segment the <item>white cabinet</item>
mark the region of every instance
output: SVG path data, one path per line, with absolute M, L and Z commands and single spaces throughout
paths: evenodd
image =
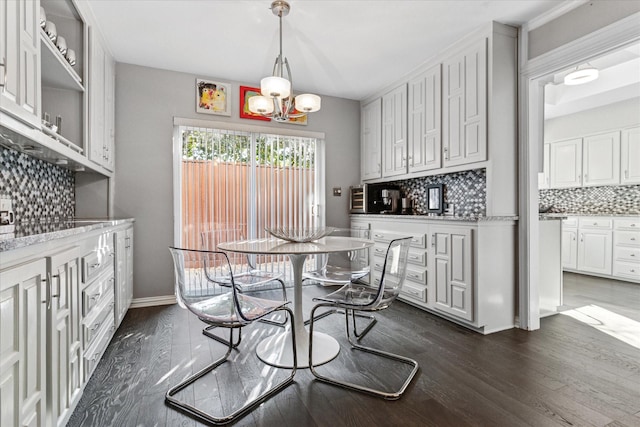
M 115 324 L 116 328 L 120 325 L 131 303 L 133 285 L 132 281 L 133 277 L 133 226 L 128 228 L 115 232 L 115 256 L 116 260 L 115 289 Z
M 382 96 L 382 153 L 383 177 L 392 177 L 406 174 L 407 172 L 407 86 L 404 84 Z
M 441 128 L 441 67 L 439 63 L 438 65 L 428 70 L 423 74 L 409 82 L 408 87 L 408 172 L 413 173 L 436 169 L 441 167 L 441 153 L 442 149 Z
M 48 388 L 48 400 L 50 404 L 50 426 L 64 426 L 80 398 L 83 384 L 82 375 L 82 350 L 80 338 L 79 281 L 79 268 L 78 247 L 73 247 L 47 257 L 48 271 L 50 283 L 50 308 L 48 312 L 47 356 Z
M 610 133 L 588 136 L 583 139 L 583 186 L 593 186 L 612 185 L 619 184 L 620 180 L 620 132 L 610 132 Z
M 487 159 L 487 40 L 484 38 L 462 53 L 444 61 L 443 66 L 443 93 L 442 97 L 443 133 L 443 163 L 445 167 L 483 161 Z
M 0 22 L 2 30 L 0 32 L 0 78 L 0 113 L 12 116 L 36 128 L 40 128 L 40 28 L 39 24 L 40 10 L 40 2 L 36 0 L 12 0 L 1 2 L 0 7 Z
M 581 217 L 579 220 L 579 231 L 577 269 L 580 271 L 610 275 L 612 271 L 612 220 L 607 218 L 599 218 Z
M 577 270 L 577 257 L 578 245 L 577 238 L 578 234 L 577 223 L 577 218 L 571 218 L 569 219 L 563 220 L 562 229 L 562 240 L 561 244 L 562 248 L 562 267 L 566 269 Z
M 582 185 L 582 139 L 578 138 L 565 141 L 551 143 L 550 148 L 550 188 L 559 188 L 578 187 Z
M 613 266 L 613 276 L 622 279 L 629 280 L 640 281 L 640 218 L 634 218 L 632 219 L 614 219 L 614 243 Z
M 0 319 L 2 319 L 0 347 L 0 390 L 1 402 L 0 425 L 9 427 L 36 426 L 45 426 L 46 408 L 46 324 L 48 285 L 46 278 L 46 258 L 40 258 L 12 267 L 0 269 Z
M 89 148 L 89 159 L 103 166 L 109 170 L 113 170 L 114 162 L 114 107 L 115 67 L 113 59 L 105 49 L 99 34 L 93 26 L 89 29 L 90 49 L 90 78 L 89 127 L 90 131 Z
M 363 181 L 380 178 L 382 177 L 382 138 L 381 134 L 382 126 L 381 122 L 382 118 L 382 100 L 379 98 L 361 107 L 361 178 Z
M 621 175 L 620 180 L 621 184 L 625 185 L 640 184 L 640 127 L 636 127 L 622 130 L 621 141 Z
M 471 230 L 465 227 L 434 226 L 430 227 L 432 258 L 431 268 L 433 281 L 431 281 L 434 291 L 434 308 L 469 321 L 473 320 L 473 292 L 471 241 L 472 237 Z

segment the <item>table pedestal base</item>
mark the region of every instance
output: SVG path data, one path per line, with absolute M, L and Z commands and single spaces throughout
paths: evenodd
M 284 332 L 269 337 L 260 342 L 256 348 L 256 352 L 260 360 L 270 365 L 283 368 L 291 368 L 294 366 L 290 332 Z M 319 332 L 314 332 L 313 360 L 315 366 L 326 363 L 335 358 L 338 354 L 340 349 L 339 344 L 334 338 L 326 334 Z M 309 366 L 308 359 L 309 349 L 307 340 L 303 339 L 296 343 L 298 361 L 297 368 L 306 368 Z

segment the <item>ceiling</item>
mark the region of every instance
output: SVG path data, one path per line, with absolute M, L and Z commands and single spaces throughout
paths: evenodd
M 556 0 L 507 0 L 493 1 L 471 0 L 462 1 L 408 0 L 369 1 L 359 0 L 291 0 L 291 13 L 283 19 L 283 55 L 288 58 L 292 72 L 293 88 L 296 93 L 308 92 L 357 100 L 367 98 L 410 72 L 460 38 L 493 20 L 507 24 L 520 25 L 563 3 Z M 115 61 L 194 74 L 204 77 L 233 80 L 258 85 L 261 78 L 270 74 L 278 51 L 278 18 L 269 11 L 271 0 L 217 0 L 93 0 L 89 3 Z

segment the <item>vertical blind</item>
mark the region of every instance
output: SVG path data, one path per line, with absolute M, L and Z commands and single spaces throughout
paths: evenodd
M 319 141 L 315 138 L 300 137 L 199 127 L 181 126 L 178 133 L 181 143 L 181 197 L 181 240 L 184 248 L 201 248 L 201 232 L 219 229 L 240 228 L 247 238 L 266 237 L 265 227 L 277 226 L 310 228 L 320 225 L 317 213 L 319 183 L 318 156 Z

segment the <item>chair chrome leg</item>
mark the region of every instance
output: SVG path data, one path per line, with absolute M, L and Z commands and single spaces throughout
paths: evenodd
M 242 336 L 241 335 L 242 329 L 238 327 L 238 338 L 237 342 L 233 343 L 233 332 L 234 328 L 230 329 L 230 338 L 231 339 L 227 340 L 212 333 L 211 331 L 217 327 L 216 325 L 209 325 L 202 330 L 203 335 L 213 339 L 234 349 L 241 343 Z
M 347 332 L 347 337 L 352 348 L 390 359 L 413 367 L 411 371 L 402 385 L 399 390 L 389 392 L 368 387 L 332 378 L 319 374 L 313 366 L 313 330 L 315 318 L 314 317 L 316 310 L 321 307 L 334 307 L 331 303 L 323 304 L 316 305 L 311 312 L 311 321 L 309 327 L 309 369 L 316 379 L 337 386 L 377 396 L 389 400 L 395 400 L 399 399 L 415 376 L 419 369 L 418 364 L 415 360 L 402 356 L 380 350 L 362 346 L 353 342 L 349 330 L 349 316 L 347 312 L 345 315 L 345 321 Z
M 353 331 L 354 335 L 358 341 L 362 339 L 373 327 L 377 323 L 377 319 L 372 315 L 367 315 L 363 313 L 357 311 L 351 310 L 353 321 Z M 314 322 L 335 313 L 346 314 L 345 310 L 334 308 L 325 312 L 321 313 L 314 317 Z M 361 331 L 363 332 L 358 332 L 356 322 L 356 317 L 367 319 L 369 320 L 368 325 Z M 305 320 L 304 324 L 307 326 L 310 324 L 312 318 Z
M 247 414 L 256 407 L 292 383 L 296 372 L 295 365 L 291 370 L 291 374 L 279 383 L 253 399 L 240 408 L 228 415 L 219 416 L 215 416 L 203 411 L 188 403 L 179 400 L 173 396 L 222 364 L 227 361 L 229 355 L 233 348 L 231 337 L 227 351 L 224 356 L 187 378 L 167 391 L 165 395 L 165 402 L 169 405 L 186 414 L 200 421 L 215 425 L 223 425 L 228 424 Z M 295 336 L 295 326 L 292 320 L 291 324 L 292 332 L 292 341 L 294 360 L 297 360 L 297 356 Z M 288 319 L 293 319 L 293 311 L 287 307 L 280 309 L 286 311 Z

